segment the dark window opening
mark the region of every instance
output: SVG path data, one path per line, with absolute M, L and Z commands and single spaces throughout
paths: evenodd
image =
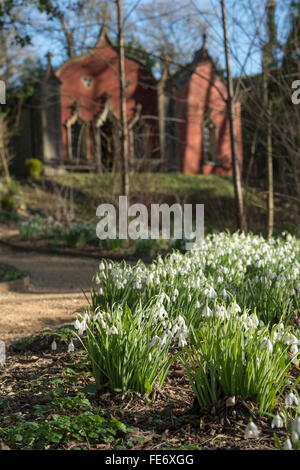
M 72 149 L 71 158 L 78 160 L 87 160 L 87 144 L 86 137 L 87 139 L 86 129 L 86 125 L 79 123 L 77 120 L 71 127 L 71 143 Z
M 116 136 L 115 132 L 116 132 L 113 125 L 110 121 L 106 121 L 99 129 L 101 140 L 101 156 L 103 168 L 104 171 L 109 171 L 109 172 L 113 171 L 115 159 L 116 146 L 115 141 Z
M 134 133 L 134 157 L 137 159 L 142 159 L 149 158 L 150 156 L 150 127 L 148 124 L 144 123 L 143 124 L 139 123 L 134 127 L 133 131 Z
M 202 128 L 202 132 L 203 140 L 202 144 L 203 152 L 203 164 L 218 164 L 217 149 L 217 144 L 216 127 L 213 122 L 209 122 L 204 124 Z

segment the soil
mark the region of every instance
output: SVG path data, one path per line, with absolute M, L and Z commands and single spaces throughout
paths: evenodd
M 4 416 L 20 416 L 29 421 L 36 420 L 34 413 L 34 405 L 51 402 L 51 381 L 56 379 L 68 367 L 75 368 L 84 352 L 77 349 L 72 356 L 66 352 L 66 344 L 60 344 L 56 353 L 51 351 L 51 335 L 43 336 L 40 332 L 45 328 L 56 329 L 73 323 L 77 312 L 82 312 L 89 304 L 82 291 L 88 296 L 92 277 L 98 267 L 99 259 L 71 257 L 59 255 L 49 255 L 30 252 L 15 251 L 0 245 L 0 262 L 12 265 L 29 274 L 31 279 L 29 290 L 25 292 L 11 292 L 0 294 L 0 338 L 8 345 L 7 364 L 0 371 L 0 395 L 6 398 L 0 406 L 0 413 Z M 187 378 L 176 365 L 168 376 L 162 390 L 157 390 L 151 401 L 138 394 L 122 396 L 104 388 L 96 395 L 90 398 L 95 410 L 104 410 L 107 418 L 119 417 L 122 422 L 131 427 L 132 432 L 127 438 L 133 450 L 148 449 L 203 449 L 250 450 L 257 449 L 272 450 L 276 448 L 269 419 L 257 414 L 257 405 L 253 401 L 239 397 L 220 396 L 219 401 L 214 406 L 199 410 L 195 405 L 193 392 Z M 244 439 L 244 432 L 251 416 L 261 431 L 258 439 Z M 12 347 L 13 343 L 26 337 L 35 335 L 39 337 L 22 352 L 18 352 Z M 87 449 L 113 449 L 113 444 L 100 442 L 93 444 L 88 443 L 79 445 Z M 78 375 L 78 389 L 93 381 L 91 377 Z M 71 449 L 79 443 L 69 442 L 58 447 L 61 449 Z M 282 442 L 285 438 L 285 433 L 280 430 L 275 431 Z M 64 391 L 68 397 L 77 391 L 70 387 Z M 35 390 L 33 384 L 40 380 L 40 388 Z
M 99 259 L 73 258 L 59 255 L 53 256 L 28 252 L 15 251 L 0 245 L 0 259 L 2 263 L 12 265 L 29 274 L 30 278 L 30 288 L 25 292 L 9 292 L 0 294 L 0 339 L 9 344 L 28 336 L 39 334 L 45 327 L 54 329 L 73 323 L 76 317 L 76 312 L 81 312 L 88 306 L 88 302 L 81 290 L 85 291 L 88 298 L 92 278 L 99 266 Z
M 162 389 L 157 391 L 149 400 L 137 393 L 123 396 L 104 388 L 95 395 L 89 397 L 95 413 L 105 413 L 106 419 L 118 418 L 133 430 L 125 439 L 132 450 L 188 449 L 215 450 L 276 450 L 273 435 L 274 431 L 270 425 L 270 419 L 257 414 L 257 405 L 253 401 L 239 397 L 222 396 L 215 405 L 201 410 L 195 406 L 194 395 L 186 376 L 178 370 L 178 363 L 170 372 Z M 14 415 L 21 416 L 27 421 L 34 421 L 38 418 L 34 413 L 34 405 L 51 403 L 51 381 L 57 379 L 67 367 L 76 368 L 84 353 L 76 348 L 74 355 L 66 353 L 66 344 L 59 343 L 57 352 L 51 352 L 51 336 L 38 338 L 21 353 L 17 353 L 10 347 L 8 361 L 1 376 L 0 387 L 0 396 L 6 397 L 0 409 L 8 420 Z M 83 449 L 113 449 L 114 443 L 95 442 L 79 443 L 71 442 L 59 445 L 51 444 L 47 448 L 68 450 L 78 445 Z M 75 387 L 63 385 L 65 396 L 72 396 L 94 379 L 80 374 Z M 251 417 L 261 433 L 258 438 L 245 439 L 244 432 Z M 285 440 L 285 432 L 276 429 L 276 433 L 281 442 Z M 71 410 L 64 410 L 63 414 L 73 414 Z

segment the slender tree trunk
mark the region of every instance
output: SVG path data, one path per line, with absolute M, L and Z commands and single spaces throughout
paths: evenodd
M 5 137 L 7 130 L 5 119 L 6 118 L 0 116 L 0 155 L 3 167 L 6 180 L 7 184 L 8 187 L 11 181 L 9 169 L 6 158 L 6 147 L 7 143 Z
M 221 0 L 222 17 L 224 37 L 227 77 L 227 89 L 228 93 L 227 104 L 230 126 L 231 145 L 232 161 L 235 196 L 237 221 L 240 231 L 246 231 L 246 222 L 242 190 L 241 178 L 241 174 L 238 159 L 237 144 L 235 122 L 235 110 L 233 96 L 233 85 L 231 73 L 228 37 L 226 11 L 225 4 L 225 0 Z
M 163 59 L 162 64 L 163 69 L 162 76 L 157 85 L 158 107 L 158 114 L 159 122 L 158 120 L 159 134 L 160 158 L 160 168 L 161 172 L 164 168 L 165 162 L 165 88 L 166 82 L 168 78 L 168 65 Z
M 263 49 L 262 53 L 263 69 L 263 94 L 264 106 L 266 114 L 266 128 L 267 138 L 266 149 L 268 197 L 268 238 L 271 238 L 273 234 L 274 224 L 274 202 L 273 167 L 272 142 L 272 102 L 269 95 L 269 75 L 271 67 L 275 65 L 274 55 L 273 53 L 277 42 L 276 38 L 275 15 L 275 10 L 276 4 L 275 0 L 268 0 L 266 5 L 267 15 L 267 22 L 266 26 L 268 39 L 267 38 L 267 43 Z
M 274 222 L 274 195 L 273 174 L 273 167 L 272 144 L 272 126 L 271 122 L 272 110 L 272 104 L 270 100 L 268 100 L 267 109 L 267 159 L 268 181 L 268 238 L 271 238 L 273 236 Z
M 127 129 L 126 106 L 126 85 L 125 66 L 124 43 L 123 25 L 122 10 L 122 0 L 116 0 L 117 9 L 118 17 L 118 43 L 119 61 L 120 103 L 120 108 L 121 114 L 120 118 L 121 126 L 121 155 L 122 177 L 122 195 L 129 197 L 129 183 L 128 166 L 127 143 Z

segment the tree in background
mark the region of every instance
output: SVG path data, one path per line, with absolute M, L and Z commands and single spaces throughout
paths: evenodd
M 266 41 L 262 48 L 262 62 L 263 84 L 263 99 L 265 111 L 266 127 L 266 152 L 268 183 L 268 238 L 272 237 L 274 226 L 274 195 L 273 172 L 272 136 L 272 102 L 269 95 L 270 74 L 277 66 L 276 50 L 277 44 L 277 39 L 275 17 L 276 0 L 267 0 L 266 5 Z
M 227 105 L 230 125 L 231 147 L 232 159 L 233 177 L 236 208 L 236 215 L 239 229 L 242 233 L 247 229 L 242 190 L 241 174 L 238 160 L 237 147 L 237 141 L 235 125 L 235 111 L 234 100 L 233 83 L 231 73 L 230 58 L 228 37 L 228 33 L 225 0 L 221 0 L 221 5 L 224 36 L 224 44 L 226 61 L 227 81 L 227 91 L 228 89 Z
M 54 18 L 57 12 L 51 1 L 52 0 L 29 0 L 25 2 L 21 0 L 1 0 L 0 5 L 0 79 L 10 82 L 14 79 L 17 74 L 17 64 L 20 69 L 20 56 L 25 54 L 20 54 L 19 50 L 24 51 L 24 46 L 30 43 L 31 39 L 28 29 L 32 24 L 32 17 L 25 14 L 25 9 L 31 7 L 46 14 L 48 18 Z M 12 157 L 9 150 L 9 142 L 17 130 L 19 121 L 22 100 L 24 96 L 21 96 L 13 113 L 11 107 L 8 111 L 5 107 L 0 107 L 0 172 L 3 168 L 8 185 L 10 181 L 9 167 L 8 163 Z
M 107 0 L 52 0 L 52 6 L 55 10 L 55 16 L 50 22 L 48 17 L 43 14 L 37 15 L 34 23 L 32 26 L 34 33 L 42 34 L 48 36 L 51 40 L 52 49 L 57 49 L 61 62 L 87 52 L 96 42 L 104 23 L 106 23 L 111 20 L 113 14 L 112 3 Z
M 122 195 L 129 197 L 129 183 L 128 166 L 127 143 L 128 137 L 127 128 L 126 105 L 126 86 L 125 63 L 124 38 L 124 30 L 123 32 L 124 25 L 122 4 L 122 0 L 115 0 L 116 4 L 118 21 L 118 46 L 119 68 L 120 97 L 120 114 L 121 136 L 121 154 L 122 176 Z

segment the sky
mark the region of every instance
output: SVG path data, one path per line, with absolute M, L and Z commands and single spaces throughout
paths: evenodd
M 261 71 L 261 55 L 259 42 L 264 36 L 264 23 L 265 17 L 263 5 L 265 0 L 226 0 L 226 5 L 230 46 L 232 72 L 234 76 L 257 73 Z M 203 23 L 207 24 L 207 41 L 208 49 L 212 57 L 216 58 L 221 67 L 225 69 L 222 23 L 221 19 L 220 0 L 191 0 L 192 7 Z M 42 31 L 34 35 L 30 49 L 34 55 L 45 63 L 46 54 L 50 51 L 53 56 L 53 66 L 58 67 L 63 61 L 61 45 L 46 33 Z M 288 14 L 288 0 L 277 0 L 277 10 L 276 19 L 278 26 L 278 35 L 280 39 L 284 40 Z M 141 40 L 147 44 L 147 32 L 143 28 L 144 24 L 136 10 L 133 10 L 126 24 L 132 27 Z M 124 0 L 125 9 L 130 11 L 137 3 L 141 6 L 147 4 L 150 0 Z M 91 46 L 95 39 L 97 24 L 91 27 Z M 199 30 L 199 39 L 196 38 L 195 45 L 200 49 L 202 41 L 202 32 Z M 159 6 L 160 0 L 151 0 L 151 6 L 158 6 L 155 11 L 159 12 Z M 188 0 L 177 0 L 182 6 L 182 17 L 185 13 L 184 6 Z M 36 17 L 36 22 L 40 23 L 42 17 Z M 110 34 L 114 36 L 114 30 Z M 180 37 L 180 31 L 176 32 Z

